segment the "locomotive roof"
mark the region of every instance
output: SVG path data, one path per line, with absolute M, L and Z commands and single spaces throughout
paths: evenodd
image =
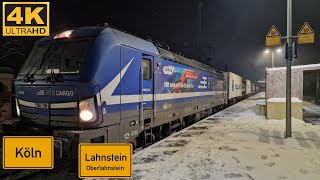
M 90 27 L 82 27 L 73 29 L 72 36 L 77 37 L 81 37 L 96 36 L 100 34 L 106 34 L 116 37 L 117 44 L 135 48 L 149 53 L 159 55 L 163 58 L 196 68 L 203 70 L 220 74 L 222 74 L 222 72 L 217 71 L 213 68 L 207 65 L 195 60 L 187 58 L 171 52 L 160 47 L 157 47 L 154 43 L 126 32 L 117 29 L 112 27 L 106 26 L 92 26 Z M 50 35 L 51 36 L 45 37 L 40 39 L 39 42 L 51 40 L 58 34 L 62 32 L 58 32 Z
M 183 64 L 207 71 L 213 72 L 215 73 L 222 74 L 222 72 L 218 72 L 213 68 L 207 65 L 195 60 L 187 58 L 171 52 L 160 47 L 158 47 L 153 43 L 147 40 L 145 40 L 136 36 L 122 31 L 114 28 L 110 28 L 114 33 L 118 39 L 119 43 L 126 46 L 133 47 L 140 50 L 154 54 L 160 55 L 163 58 Z
M 156 54 L 159 55 L 158 49 L 156 48 L 152 42 L 148 41 L 138 37 L 132 35 L 122 31 L 118 30 L 114 28 L 108 28 L 104 31 L 112 30 L 114 34 L 117 38 L 119 44 L 138 49 L 152 54 Z
M 86 27 L 74 28 L 66 29 L 65 31 L 69 30 L 75 30 L 72 32 L 72 36 L 77 37 L 91 37 L 99 35 L 105 28 L 106 27 L 93 26 L 90 26 Z M 56 35 L 64 31 L 61 31 L 53 33 L 46 37 L 41 38 L 38 42 L 48 41 L 53 39 Z

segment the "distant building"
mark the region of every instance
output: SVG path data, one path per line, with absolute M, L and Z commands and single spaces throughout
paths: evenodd
M 9 68 L 0 67 L 0 122 L 6 120 L 11 119 L 12 117 L 12 104 L 13 106 L 12 100 L 13 90 L 12 90 L 14 79 L 14 70 Z

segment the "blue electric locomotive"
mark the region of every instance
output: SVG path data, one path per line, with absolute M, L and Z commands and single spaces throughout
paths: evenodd
M 228 103 L 225 78 L 222 72 L 217 71 L 210 67 L 194 60 L 183 57 L 157 46 L 151 42 L 108 26 L 96 26 L 71 29 L 67 31 L 52 34 L 37 41 L 19 73 L 15 82 L 17 109 L 20 115 L 19 127 L 23 127 L 23 131 L 35 135 L 53 135 L 55 139 L 55 147 L 60 148 L 60 156 L 72 158 L 77 156 L 77 144 L 81 142 L 95 143 L 104 142 L 131 142 L 134 146 L 147 145 L 169 135 L 173 130 L 183 128 L 188 124 L 210 115 Z

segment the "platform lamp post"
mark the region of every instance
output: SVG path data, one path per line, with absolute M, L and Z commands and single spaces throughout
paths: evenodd
M 271 53 L 271 58 L 272 66 L 270 67 L 274 68 L 274 64 L 275 54 L 276 53 L 280 54 L 282 51 L 282 49 L 280 48 L 276 49 L 270 49 L 272 50 L 267 49 L 265 50 L 265 54 L 267 54 Z
M 292 55 L 292 9 L 292 0 L 287 0 L 287 34 L 286 38 L 288 47 L 287 50 L 289 55 L 286 64 L 286 129 L 285 138 L 293 137 L 292 136 L 292 132 L 291 128 L 292 124 L 291 122 L 292 118 L 291 117 L 292 113 L 291 110 L 292 112 L 291 106 L 292 108 L 291 99 L 291 68 L 292 62 L 291 62 L 293 58 Z

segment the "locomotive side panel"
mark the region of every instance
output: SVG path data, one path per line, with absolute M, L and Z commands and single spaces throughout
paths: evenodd
M 156 106 L 156 122 L 155 126 L 191 115 L 210 108 L 214 106 L 222 105 L 224 102 L 223 76 L 198 69 L 163 59 L 159 59 L 155 64 L 157 64 L 155 71 L 155 94 L 154 99 Z
M 121 68 L 120 75 L 121 79 L 119 83 L 119 93 L 115 92 L 112 96 L 121 96 L 119 104 L 121 107 L 120 126 L 120 130 L 119 134 L 120 142 L 132 142 L 139 134 L 143 130 L 139 127 L 143 126 L 143 119 L 151 118 L 153 120 L 153 113 L 146 113 L 142 114 L 144 109 L 148 108 L 152 108 L 152 99 L 147 99 L 147 94 L 153 94 L 152 83 L 146 84 L 141 70 L 143 65 L 142 64 L 142 58 L 143 60 L 142 52 L 138 50 L 129 47 L 121 46 Z M 152 76 L 150 73 L 150 81 L 152 81 Z

